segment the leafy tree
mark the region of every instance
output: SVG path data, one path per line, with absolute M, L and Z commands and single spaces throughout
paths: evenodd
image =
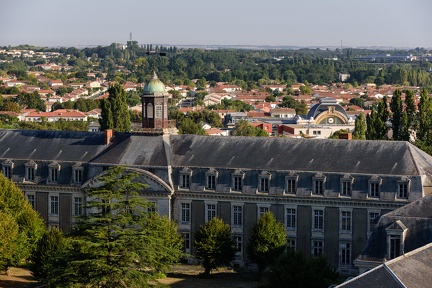
M 351 104 L 358 106 L 363 108 L 364 106 L 364 99 L 360 98 L 359 98 L 353 97 L 355 98 L 351 98 L 350 101 Z
M 126 132 L 130 131 L 131 127 L 131 123 L 126 100 L 126 92 L 122 86 L 117 82 L 108 89 L 109 97 L 102 100 L 101 107 L 101 118 L 99 121 L 101 126 L 101 130 L 112 129 L 117 132 Z
M 232 134 L 234 136 L 250 136 L 267 137 L 270 135 L 265 131 L 257 127 L 250 125 L 248 121 L 244 120 L 241 120 L 236 123 L 235 129 Z
M 232 237 L 230 225 L 226 224 L 219 218 L 215 217 L 206 224 L 201 226 L 195 233 L 194 240 L 197 256 L 203 260 L 203 266 L 205 269 L 205 275 L 210 275 L 211 270 L 223 265 L 229 265 L 232 260 L 234 260 L 236 248 L 235 247 L 235 243 Z
M 281 253 L 270 267 L 270 271 L 266 286 L 278 288 L 287 287 L 296 287 L 315 288 L 328 287 L 337 281 L 338 275 L 329 265 L 323 257 L 317 257 L 308 259 L 300 252 L 298 252 L 293 249 L 288 248 L 282 253 Z
M 363 113 L 360 113 L 356 119 L 355 120 L 355 126 L 353 135 L 353 139 L 361 140 L 365 140 L 366 138 L 366 121 L 365 117 Z
M 28 259 L 36 247 L 37 242 L 41 238 L 45 228 L 44 222 L 37 213 L 33 209 L 30 204 L 25 198 L 23 192 L 12 182 L 0 174 L 0 264 L 0 271 L 6 269 L 10 266 L 18 265 L 24 259 Z
M 273 263 L 274 259 L 285 249 L 286 243 L 286 235 L 284 227 L 282 223 L 278 222 L 271 212 L 267 212 L 261 216 L 257 223 L 252 228 L 252 229 L 247 248 L 247 252 L 250 259 L 258 264 L 259 271 L 262 271 Z
M 266 102 L 275 102 L 276 100 L 275 96 L 273 95 L 268 95 L 270 96 L 266 96 L 265 101 Z
M 300 86 L 300 93 L 304 95 L 307 95 L 312 93 L 312 88 L 307 85 L 304 85 Z
M 11 101 L 7 100 L 5 100 L 1 110 L 4 111 L 10 111 L 18 113 L 22 112 L 21 111 L 21 107 L 17 104 Z
M 388 128 L 386 123 L 389 118 L 389 113 L 387 109 L 387 99 L 385 96 L 378 104 L 373 106 L 371 113 L 367 115 L 367 129 L 366 138 L 369 140 L 387 140 L 387 132 Z
M 180 134 L 187 134 L 204 135 L 206 134 L 205 130 L 202 128 L 201 124 L 197 123 L 194 123 L 192 119 L 190 118 L 185 118 L 183 119 L 182 119 L 180 124 L 178 128 Z
M 162 272 L 176 262 L 182 254 L 182 241 L 177 232 L 177 227 L 167 219 L 159 217 L 156 213 L 148 212 L 150 205 L 139 193 L 147 186 L 138 181 L 138 173 L 126 171 L 124 167 L 119 166 L 110 169 L 97 178 L 98 184 L 86 191 L 87 205 L 88 214 L 78 219 L 71 241 L 72 248 L 68 251 L 66 267 L 59 278 L 63 282 L 57 283 L 58 287 L 77 287 L 147 287 L 155 272 Z
M 59 281 L 58 276 L 62 274 L 62 270 L 67 267 L 67 249 L 69 249 L 68 244 L 68 240 L 59 229 L 52 227 L 44 233 L 44 234 L 37 244 L 37 248 L 34 252 L 31 258 L 32 261 L 30 267 L 32 274 L 40 281 L 50 287 L 56 287 L 57 282 Z

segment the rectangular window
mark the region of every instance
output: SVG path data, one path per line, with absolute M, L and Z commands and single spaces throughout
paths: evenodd
M 242 226 L 243 224 L 242 206 L 233 206 L 233 226 Z
M 296 239 L 289 238 L 288 240 L 287 238 L 287 245 L 288 247 L 294 249 L 295 251 L 296 247 Z
M 269 207 L 265 206 L 259 206 L 258 209 L 258 219 L 267 212 L 269 211 Z
M 341 189 L 341 196 L 346 196 L 350 197 L 351 196 L 352 182 L 350 181 L 342 181 L 341 186 L 342 186 Z
M 236 235 L 233 236 L 235 242 L 236 254 L 241 254 L 242 252 L 242 236 Z
M 186 174 L 182 174 L 181 176 L 180 187 L 183 188 L 189 188 L 190 186 L 190 175 Z
M 369 196 L 371 197 L 378 198 L 379 196 L 379 183 L 377 182 L 370 182 L 369 185 Z
M 156 213 L 157 211 L 156 202 L 152 201 L 150 201 L 148 206 L 147 208 L 147 212 L 150 213 Z
M 11 179 L 12 175 L 11 168 L 11 166 L 4 166 L 1 168 L 3 168 L 2 170 L 3 174 L 6 178 Z
M 74 215 L 77 216 L 83 215 L 83 201 L 82 197 L 74 197 Z
M 289 178 L 291 179 L 287 179 L 287 184 L 286 193 L 291 194 L 295 194 L 296 192 L 296 179 L 292 178 L 293 179 Z
M 207 222 L 212 220 L 215 216 L 216 218 L 216 204 L 207 204 Z
M 184 223 L 189 223 L 190 221 L 190 203 L 181 203 L 181 222 Z
M 259 192 L 269 192 L 269 179 L 267 178 L 260 178 L 259 188 Z
M 29 181 L 33 182 L 35 179 L 35 168 L 33 167 L 26 167 L 26 180 Z
M 341 220 L 340 218 L 341 232 L 351 232 L 351 211 L 341 211 L 340 214 Z
M 77 183 L 81 183 L 82 181 L 82 169 L 75 169 L 74 172 L 74 182 Z
M 323 195 L 324 189 L 324 180 L 322 179 L 315 179 L 314 182 L 314 193 L 317 195 Z
M 58 180 L 58 169 L 52 168 L 50 168 L 50 181 L 53 182 L 57 182 Z
M 340 264 L 343 265 L 351 265 L 351 243 L 347 242 L 341 242 L 340 245 Z
M 295 229 L 296 227 L 296 209 L 294 208 L 286 208 L 286 227 L 289 229 Z
M 183 242 L 184 252 L 186 253 L 190 253 L 190 243 L 191 245 L 190 233 L 188 232 L 184 232 L 182 233 L 181 233 L 183 237 Z
M 211 190 L 215 190 L 216 186 L 216 175 L 207 175 L 207 189 Z
M 312 243 L 312 255 L 313 257 L 317 257 L 322 256 L 324 252 L 323 248 L 324 244 L 322 240 L 313 240 Z
M 389 254 L 390 258 L 388 259 L 393 259 L 401 255 L 401 237 L 398 235 L 390 235 L 389 243 L 390 247 L 389 248 L 390 252 Z
M 233 187 L 232 187 L 234 191 L 242 191 L 242 185 L 243 177 L 239 175 L 238 176 L 236 175 L 237 176 L 233 176 Z
M 35 195 L 31 194 L 26 196 L 28 197 L 27 198 L 33 209 L 35 209 Z
M 314 215 L 313 222 L 313 229 L 316 230 L 323 230 L 324 220 L 324 211 L 322 210 L 313 210 Z
M 380 216 L 380 213 L 376 212 L 370 212 L 369 215 L 369 231 L 372 231 L 375 227 L 375 219 Z
M 59 197 L 57 196 L 50 196 L 50 214 L 57 215 L 59 214 Z
M 408 197 L 408 183 L 399 183 L 398 186 L 398 198 L 405 199 L 409 198 Z

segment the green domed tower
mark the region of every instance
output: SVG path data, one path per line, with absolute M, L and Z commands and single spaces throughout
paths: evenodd
M 161 129 L 168 128 L 168 98 L 169 94 L 165 90 L 165 85 L 160 81 L 155 72 L 153 76 L 149 82 L 145 84 L 141 97 L 142 101 L 142 127 L 144 128 Z

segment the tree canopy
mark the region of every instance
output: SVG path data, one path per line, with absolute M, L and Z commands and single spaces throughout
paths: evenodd
M 267 137 L 270 135 L 265 131 L 257 127 L 252 126 L 248 121 L 244 120 L 241 120 L 236 123 L 235 129 L 232 134 L 234 136 L 250 136 Z
M 197 256 L 203 260 L 203 266 L 205 269 L 205 274 L 209 276 L 211 270 L 223 265 L 229 265 L 232 260 L 234 260 L 236 248 L 235 247 L 235 243 L 232 237 L 230 225 L 224 223 L 221 219 L 215 217 L 206 224 L 201 226 L 195 233 L 194 240 Z
M 256 224 L 252 228 L 251 234 L 249 239 L 249 243 L 247 247 L 247 252 L 250 259 L 258 264 L 259 271 L 262 271 L 271 264 L 272 264 L 275 258 L 285 249 L 286 243 L 286 235 L 284 227 L 282 223 L 278 222 L 271 212 L 267 212 L 261 216 Z
M 130 131 L 131 127 L 130 115 L 128 111 L 128 107 L 126 97 L 126 92 L 122 86 L 117 82 L 108 89 L 109 96 L 101 101 L 101 119 L 99 119 L 100 125 L 102 130 L 112 129 L 117 132 L 126 132 Z
M 20 264 L 23 259 L 28 259 L 36 247 L 38 241 L 44 232 L 45 228 L 45 224 L 38 214 L 24 196 L 24 193 L 9 180 L 1 174 L 0 177 L 0 262 L 0 271 L 12 266 Z
M 99 176 L 95 185 L 86 191 L 86 196 L 88 200 L 86 204 L 87 214 L 78 218 L 65 254 L 66 266 L 62 268 L 59 262 L 54 285 L 61 287 L 147 287 L 156 273 L 163 272 L 169 267 L 178 261 L 182 254 L 182 241 L 177 232 L 177 226 L 167 219 L 151 211 L 151 204 L 139 194 L 147 187 L 139 181 L 137 173 L 128 171 L 123 167 L 119 166 L 110 169 Z

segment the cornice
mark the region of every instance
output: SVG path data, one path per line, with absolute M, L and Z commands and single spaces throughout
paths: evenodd
M 186 198 L 196 200 L 234 201 L 239 202 L 263 203 L 268 203 L 284 205 L 302 205 L 315 206 L 338 207 L 368 208 L 385 209 L 389 209 L 393 210 L 408 204 L 407 203 L 373 200 L 355 200 L 347 198 L 336 198 L 314 197 L 304 197 L 286 196 L 276 195 L 272 196 L 264 195 L 256 195 L 236 193 L 210 193 L 182 191 L 175 191 L 174 196 L 176 198 Z

